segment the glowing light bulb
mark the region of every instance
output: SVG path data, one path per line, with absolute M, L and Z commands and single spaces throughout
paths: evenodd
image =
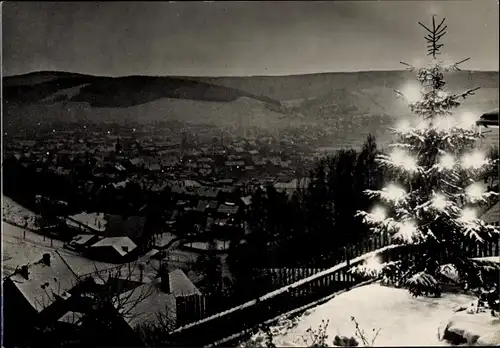
M 480 168 L 487 163 L 484 153 L 476 149 L 473 153 L 465 154 L 462 158 L 461 163 L 462 161 L 462 166 L 467 169 L 478 169 Z
M 388 198 L 395 201 L 398 201 L 404 198 L 406 194 L 405 190 L 401 188 L 394 184 L 390 184 L 390 185 L 383 189 L 383 190 L 387 197 Z
M 435 194 L 437 195 L 434 195 L 432 202 L 433 207 L 440 211 L 444 210 L 448 204 L 448 203 L 444 195 L 440 194 Z
M 374 256 L 373 256 L 368 259 L 365 262 L 363 266 L 368 270 L 376 273 L 382 270 L 383 266 L 382 267 L 382 263 L 378 257 Z
M 450 117 L 443 116 L 435 120 L 434 124 L 433 125 L 435 129 L 439 131 L 448 132 L 453 129 L 453 128 L 455 125 L 453 121 Z
M 437 94 L 438 98 L 443 99 L 444 99 L 449 95 L 446 92 L 442 91 L 438 91 Z
M 476 182 L 468 186 L 465 190 L 467 196 L 473 201 L 479 200 L 485 192 L 485 190 L 484 186 L 479 183 Z
M 451 155 L 447 154 L 444 154 L 440 159 L 439 164 L 443 169 L 452 170 L 455 164 L 455 160 Z
M 381 222 L 385 220 L 387 215 L 385 209 L 384 209 L 381 207 L 375 207 L 371 213 L 372 217 L 375 222 Z
M 430 123 L 426 120 L 424 119 L 420 119 L 416 126 L 416 129 L 420 131 L 424 131 L 428 128 Z
M 474 209 L 470 208 L 466 208 L 462 210 L 462 214 L 461 215 L 460 220 L 464 222 L 470 222 L 474 221 L 477 217 L 476 211 Z
M 418 167 L 415 159 L 406 152 L 400 149 L 395 149 L 391 154 L 390 158 L 392 162 L 396 165 L 401 167 L 406 170 L 411 172 L 416 171 Z
M 401 120 L 396 126 L 396 130 L 401 133 L 408 133 L 411 129 L 411 125 L 410 121 L 406 120 Z
M 408 102 L 413 103 L 417 102 L 421 97 L 420 85 L 411 84 L 407 84 L 403 89 L 402 92 Z
M 413 221 L 406 221 L 401 224 L 397 233 L 396 236 L 406 242 L 412 242 L 414 238 L 417 231 L 417 227 Z
M 459 119 L 458 126 L 463 129 L 470 129 L 474 127 L 478 118 L 474 113 L 470 112 L 465 112 L 460 115 Z

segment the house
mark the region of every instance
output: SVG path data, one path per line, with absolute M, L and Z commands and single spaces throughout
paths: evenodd
M 204 311 L 204 303 L 202 294 L 189 279 L 182 270 L 178 269 L 169 272 L 165 268 L 159 278 L 149 283 L 144 284 L 120 295 L 115 303 L 118 311 L 122 315 L 124 320 L 133 331 L 139 331 L 141 327 L 148 325 L 162 326 L 165 331 L 169 331 L 187 323 L 201 319 Z
M 130 165 L 135 167 L 140 168 L 144 165 L 144 161 L 143 159 L 139 157 L 136 157 L 129 160 Z
M 222 204 L 218 207 L 217 212 L 218 214 L 227 216 L 228 217 L 232 217 L 236 216 L 239 212 L 239 206 L 233 203 L 225 202 L 227 203 Z
M 489 209 L 481 215 L 480 219 L 484 221 L 486 224 L 490 224 L 496 226 L 500 226 L 500 202 L 498 202 L 495 204 Z
M 99 241 L 101 237 L 97 235 L 93 234 L 80 234 L 73 237 L 73 239 L 64 247 L 77 251 L 82 251 Z
M 499 127 L 499 109 L 495 109 L 488 112 L 484 113 L 476 123 L 476 125 L 480 126 L 481 127 L 483 126 L 487 128 L 490 127 Z
M 200 197 L 205 198 L 216 200 L 220 192 L 220 189 L 212 187 L 202 186 L 198 187 L 197 187 L 195 191 L 194 190 L 196 196 Z
M 288 182 L 278 182 L 273 185 L 276 190 L 276 191 L 285 193 L 288 195 L 292 195 L 297 189 L 302 188 L 306 188 L 309 184 L 309 179 L 307 178 L 304 178 L 300 179 L 294 179 Z
M 127 261 L 127 257 L 138 247 L 129 237 L 125 237 L 105 237 L 96 243 L 93 244 L 89 247 L 88 252 L 89 255 L 99 260 L 105 260 L 111 262 L 115 262 L 119 263 Z
M 251 205 L 252 201 L 252 196 L 250 195 L 242 197 L 241 196 L 241 200 L 243 204 L 245 207 L 249 207 Z
M 19 267 L 15 272 L 3 280 L 3 302 L 4 336 L 5 342 L 15 342 L 19 340 L 28 339 L 30 334 L 30 330 L 37 325 L 45 325 L 50 322 L 55 322 L 65 313 L 72 297 L 72 291 L 78 283 L 79 279 L 62 257 L 55 251 L 54 253 L 44 253 L 36 262 Z M 18 335 L 19 328 L 24 328 L 23 335 Z
M 161 171 L 161 165 L 158 163 L 150 163 L 145 166 L 146 169 L 152 172 L 157 172 Z
M 218 202 L 214 200 L 210 201 L 206 200 L 200 200 L 198 203 L 198 204 L 195 209 L 196 212 L 205 213 L 209 213 L 207 214 L 213 213 L 217 211 L 218 203 Z
M 234 161 L 227 161 L 225 162 L 225 166 L 231 169 L 231 170 L 236 169 L 243 170 L 245 166 L 245 162 L 240 160 L 241 161 L 236 161 L 236 160 Z

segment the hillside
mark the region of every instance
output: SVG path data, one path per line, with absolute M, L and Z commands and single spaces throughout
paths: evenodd
M 293 128 L 307 129 L 312 132 L 327 132 L 333 147 L 361 143 L 368 132 L 375 133 L 385 139 L 388 135 L 386 129 L 396 119 L 410 114 L 407 105 L 395 97 L 394 88 L 399 89 L 414 78 L 410 73 L 404 71 L 335 73 L 289 76 L 200 78 L 188 77 L 161 77 L 133 76 L 113 78 L 58 72 L 43 72 L 3 78 L 4 128 L 27 127 L 35 122 L 79 121 L 114 122 L 135 121 L 145 123 L 161 120 L 173 120 L 193 124 L 208 124 L 221 127 L 229 127 L 239 132 L 249 128 L 262 129 L 278 134 L 286 129 Z M 464 107 L 479 114 L 498 107 L 498 72 L 457 72 L 447 76 L 451 92 L 479 86 L 483 87 L 465 103 Z
M 283 76 L 226 77 L 203 78 L 196 78 L 197 81 L 233 88 L 250 93 L 258 93 L 280 101 L 309 98 L 313 98 L 328 92 L 343 88 L 350 90 L 371 89 L 375 87 L 392 89 L 399 88 L 407 81 L 414 79 L 414 75 L 406 71 L 364 71 L 366 72 L 329 73 Z M 446 79 L 449 87 L 453 89 L 472 88 L 477 87 L 498 89 L 499 83 L 499 72 L 462 71 L 454 73 L 447 74 Z

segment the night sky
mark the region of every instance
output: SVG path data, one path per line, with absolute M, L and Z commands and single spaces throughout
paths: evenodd
M 446 59 L 460 60 L 470 56 L 471 60 L 462 67 L 477 70 L 499 70 L 499 10 L 496 0 L 446 1 L 429 1 L 255 2 L 66 2 L 49 3 L 41 2 L 6 2 L 2 3 L 3 45 L 3 74 L 7 76 L 41 70 L 59 70 L 110 76 L 133 75 L 175 75 L 210 76 L 279 75 L 341 71 L 401 69 L 400 61 L 414 62 L 426 56 L 425 31 L 416 22 L 430 23 L 432 14 L 447 17 L 448 33 L 444 38 Z

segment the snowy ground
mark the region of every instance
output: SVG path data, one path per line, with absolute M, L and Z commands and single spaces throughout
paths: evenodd
M 31 229 L 37 229 L 35 222 L 36 214 L 20 205 L 7 196 L 2 195 L 2 220 L 13 222 L 19 225 L 24 226 L 25 222 L 27 222 L 27 227 Z
M 304 346 L 303 336 L 309 328 L 317 329 L 321 324 L 323 320 L 330 320 L 327 329 L 328 338 L 327 342 L 329 346 L 333 346 L 333 340 L 336 335 L 355 337 L 355 325 L 351 320 L 351 316 L 355 317 L 361 328 L 367 332 L 367 337 L 370 341 L 374 329 L 381 329 L 374 345 L 378 346 L 424 346 L 447 345 L 438 339 L 438 328 L 451 317 L 455 306 L 468 304 L 475 299 L 468 295 L 445 294 L 440 298 L 415 298 L 410 295 L 407 290 L 388 287 L 377 284 L 373 284 L 360 287 L 341 294 L 324 304 L 310 310 L 299 319 L 298 325 L 283 335 L 276 337 L 274 343 L 278 346 Z
M 22 229 L 2 221 L 2 258 L 4 271 L 14 269 L 18 266 L 40 258 L 43 253 L 48 251 L 52 251 L 63 248 L 63 242 L 53 239 L 52 243 L 50 238 L 39 235 L 30 231 L 26 231 Z
M 68 225 L 73 225 L 71 226 L 79 227 L 79 223 L 86 226 L 96 231 L 104 232 L 106 230 L 107 222 L 106 217 L 105 219 L 105 214 L 101 213 L 89 213 L 84 212 L 70 216 L 67 220 Z M 79 222 L 77 224 L 73 221 Z

